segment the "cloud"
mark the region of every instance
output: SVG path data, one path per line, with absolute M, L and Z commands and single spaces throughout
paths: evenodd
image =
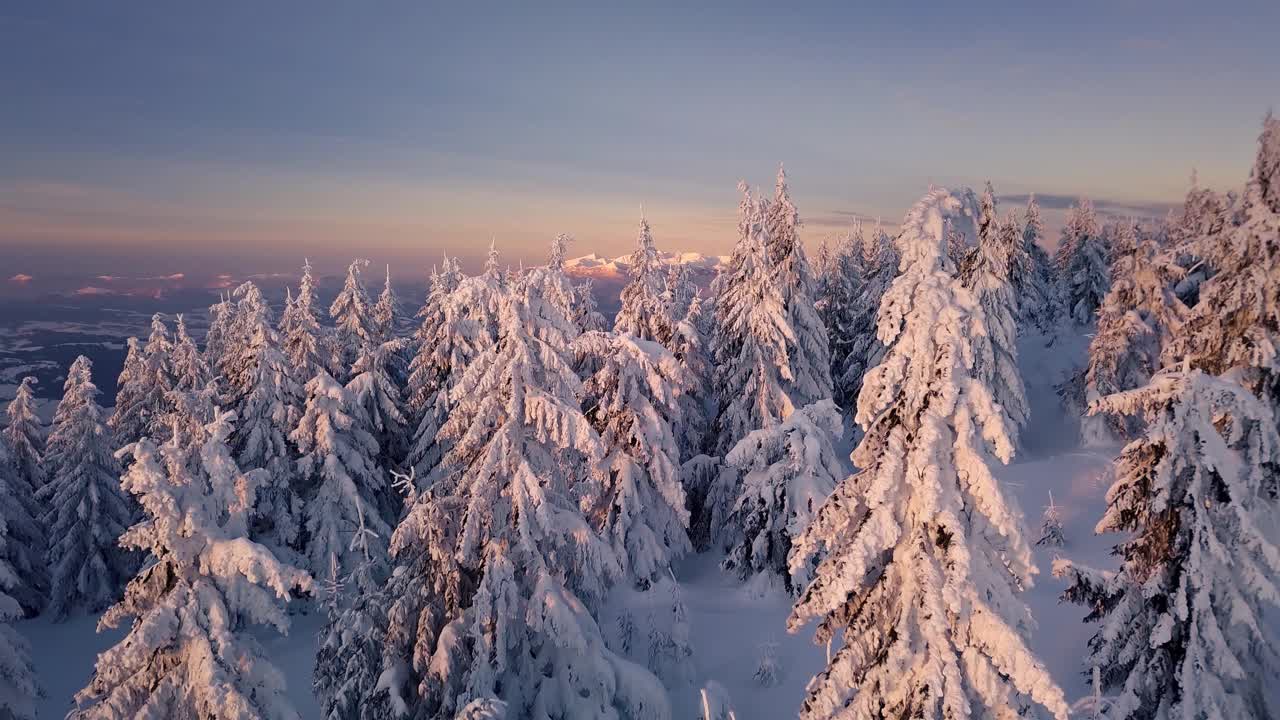
M 24 285 L 35 279 L 31 275 L 23 273 L 17 273 L 9 278 L 9 282 L 20 285 Z
M 104 297 L 108 296 L 127 297 L 139 297 L 155 299 L 162 299 L 165 294 L 165 289 L 161 287 L 136 287 L 116 289 L 97 286 L 84 286 L 74 291 L 74 295 L 80 297 Z
M 78 296 L 95 296 L 112 295 L 117 294 L 115 290 L 94 286 L 85 286 L 76 290 L 74 294 Z
M 1163 218 L 1169 211 L 1178 208 L 1181 203 L 1155 201 L 1135 202 L 1103 198 L 1089 198 L 1099 214 L 1110 217 L 1134 217 Z M 1047 193 L 1034 193 L 1037 202 L 1043 209 L 1066 210 L 1076 205 L 1080 198 L 1076 196 Z M 1030 194 L 999 195 L 998 201 L 1024 206 L 1029 200 Z

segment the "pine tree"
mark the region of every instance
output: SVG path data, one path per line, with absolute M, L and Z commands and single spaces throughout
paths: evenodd
M 378 329 L 372 316 L 371 303 L 361 278 L 362 270 L 368 267 L 370 261 L 358 258 L 350 263 L 343 288 L 330 306 L 330 315 L 335 324 L 337 364 L 342 374 L 338 379 L 345 380 L 353 365 L 362 350 L 376 343 L 378 336 Z
M 43 694 L 30 657 L 30 646 L 26 640 L 13 626 L 13 622 L 23 616 L 24 610 L 19 602 L 4 589 L 0 589 L 0 716 L 14 720 L 36 720 L 35 701 Z M 0 524 L 0 576 L 11 580 L 21 574 L 21 570 L 9 563 L 5 556 L 9 554 L 11 544 L 23 542 L 20 538 L 11 535 L 12 528 L 6 524 Z M 0 477 L 6 471 L 0 465 Z
M 352 399 L 351 413 L 360 415 L 359 423 L 371 431 L 379 448 L 379 461 L 385 468 L 397 464 L 404 454 L 404 432 L 408 422 L 403 405 L 403 398 L 398 378 L 403 377 L 403 350 L 407 343 L 401 340 L 391 340 L 384 343 L 363 347 L 352 368 L 352 377 L 345 387 Z
M 332 374 L 337 371 L 335 356 L 337 352 L 332 336 L 320 324 L 317 316 L 315 283 L 310 262 L 305 260 L 297 295 L 292 297 L 281 317 L 279 326 L 280 346 L 290 369 L 291 385 L 300 389 L 323 368 Z M 296 397 L 290 399 L 293 415 L 300 415 L 305 398 L 301 393 Z
M 400 317 L 400 309 L 399 302 L 392 286 L 390 268 L 389 263 L 386 267 L 386 275 L 383 289 L 371 311 L 371 319 L 377 344 L 386 343 L 396 338 L 399 329 Z
M 457 403 L 442 431 L 453 444 L 445 463 L 456 471 L 415 500 L 396 536 L 397 564 L 412 558 L 415 564 L 397 571 L 399 579 L 424 586 L 444 585 L 445 592 L 426 598 L 418 591 L 391 610 L 389 684 L 393 701 L 410 705 L 415 716 L 448 718 L 478 699 L 500 697 L 513 717 L 668 717 L 666 694 L 657 680 L 608 651 L 585 602 L 596 604 L 620 568 L 610 548 L 588 525 L 573 496 L 584 470 L 604 457 L 600 440 L 580 410 L 581 385 L 564 352 L 578 332 L 562 299 L 572 290 L 553 254 L 550 266 L 533 270 L 502 304 L 499 341 L 474 361 L 450 395 Z M 442 549 L 429 553 L 406 550 L 426 541 Z
M 669 304 L 663 299 L 667 290 L 661 258 L 655 245 L 648 221 L 642 216 L 635 249 L 630 257 L 629 264 L 630 279 L 621 292 L 621 306 L 614 323 L 614 331 L 632 335 L 638 338 L 666 344 L 671 340 L 675 320 L 669 315 Z
M 45 509 L 41 519 L 50 540 L 47 562 L 51 576 L 51 601 L 47 611 L 57 619 L 79 610 L 98 612 L 119 599 L 122 587 L 138 565 L 136 555 L 119 546 L 118 540 L 134 519 L 134 507 L 119 488 L 119 466 L 112 452 L 112 441 L 102 418 L 104 412 L 97 402 L 98 390 L 91 380 L 91 362 L 82 355 L 71 365 L 64 387 L 64 395 L 55 412 L 45 458 L 49 471 L 49 481 L 36 496 Z
M 1176 334 L 1188 312 L 1176 295 L 1175 286 L 1182 273 L 1171 255 L 1161 250 L 1154 238 L 1148 235 L 1134 241 L 1134 249 L 1116 259 L 1114 281 L 1099 311 L 1097 329 L 1089 346 L 1089 363 L 1080 376 L 1060 390 L 1069 408 L 1082 414 L 1094 401 L 1113 393 L 1135 389 L 1145 385 L 1160 367 L 1162 350 Z M 1082 417 L 1082 435 L 1085 445 L 1104 446 L 1133 438 L 1141 427 L 1139 418 L 1100 413 Z
M 1163 353 L 1166 366 L 1190 359 L 1192 366 L 1218 376 L 1233 371 L 1242 373 L 1245 384 L 1280 414 L 1280 358 L 1274 348 L 1280 347 L 1280 278 L 1280 178 L 1276 175 L 1280 162 L 1280 119 L 1268 114 L 1260 140 L 1258 154 L 1244 193 L 1234 207 L 1235 222 L 1218 233 L 1204 236 L 1200 253 L 1217 272 L 1199 288 L 1199 301 L 1190 313 L 1186 323 Z
M 587 277 L 583 282 L 573 286 L 576 299 L 574 321 L 581 332 L 605 331 L 608 327 L 607 319 L 599 312 L 592 279 Z
M 483 350 L 497 341 L 496 322 L 498 307 L 505 292 L 495 250 L 491 249 L 485 273 L 469 279 L 462 275 L 455 260 L 446 264 L 420 313 L 422 324 L 416 335 L 420 349 L 410 365 L 410 375 L 405 394 L 407 411 L 416 428 L 407 453 L 406 464 L 415 470 L 418 478 L 426 481 L 448 450 L 448 444 L 438 434 L 450 411 L 449 392 L 463 372 Z
M 1110 273 L 1109 260 L 1092 205 L 1087 199 L 1082 199 L 1068 212 L 1067 223 L 1063 229 L 1055 259 L 1061 285 L 1060 293 L 1068 316 L 1078 325 L 1087 325 L 1091 323 L 1108 290 Z
M 23 485 L 23 492 L 30 497 L 45 483 L 45 471 L 43 463 L 44 441 L 43 424 L 36 411 L 34 393 L 37 379 L 31 375 L 23 378 L 15 391 L 15 395 L 6 408 L 7 424 L 0 436 L 0 443 L 7 445 L 12 461 L 17 472 L 17 478 Z
M 49 599 L 49 579 L 44 556 L 47 550 L 47 540 L 43 527 L 39 521 L 40 509 L 6 443 L 0 441 L 0 600 L 0 625 L 6 625 L 11 618 L 4 603 L 15 603 L 19 611 L 15 617 L 33 616 L 41 611 Z M 0 705 L 4 701 L 0 690 Z
M 99 628 L 112 628 L 130 622 L 129 635 L 99 657 L 90 683 L 76 695 L 77 707 L 67 716 L 73 720 L 120 720 L 143 717 L 274 720 L 300 717 L 286 698 L 284 679 L 247 628 L 252 625 L 269 626 L 284 634 L 289 624 L 285 606 L 295 592 L 309 592 L 312 580 L 303 572 L 280 562 L 268 549 L 247 539 L 252 497 L 264 478 L 262 471 L 240 472 L 227 447 L 233 413 L 224 413 L 202 432 L 203 443 L 179 434 L 159 449 L 147 438 L 131 447 L 135 459 L 121 483 L 141 501 L 146 516 L 121 539 L 125 545 L 149 552 L 153 560 L 129 582 L 124 598 L 104 614 Z
M 352 548 L 362 556 L 348 583 L 339 583 L 337 556 L 331 556 L 332 593 L 328 603 L 326 623 L 320 635 L 320 643 L 313 672 L 313 690 L 320 703 L 325 720 L 371 720 L 387 716 L 378 706 L 364 702 L 376 693 L 382 669 L 382 655 L 387 627 L 386 607 L 388 603 L 383 591 L 388 577 L 385 557 L 369 550 L 369 544 L 375 540 L 367 528 L 359 527 L 352 541 Z
M 1102 623 L 1089 644 L 1088 665 L 1099 668 L 1103 688 L 1115 695 L 1106 716 L 1118 720 L 1159 720 L 1190 717 L 1248 719 L 1274 718 L 1280 708 L 1268 701 L 1270 679 L 1280 674 L 1280 662 L 1263 619 L 1280 604 L 1280 551 L 1264 530 L 1275 516 L 1280 477 L 1280 441 L 1270 410 L 1238 384 L 1191 370 L 1161 372 L 1145 387 L 1098 400 L 1094 412 L 1145 413 L 1149 424 L 1144 437 L 1127 445 L 1118 461 L 1115 481 L 1107 494 L 1108 508 L 1096 531 L 1127 533 L 1114 552 L 1123 559 L 1118 572 L 1102 572 L 1059 560 L 1053 570 L 1070 584 L 1063 598 L 1091 607 L 1087 620 Z
M 366 528 L 376 536 L 366 548 L 377 558 L 385 555 L 392 504 L 385 471 L 378 461 L 379 447 L 349 391 L 322 370 L 307 385 L 307 401 L 304 413 L 290 437 L 301 456 L 296 465 L 303 510 L 303 551 L 313 575 L 322 575 L 329 565 L 331 555 L 337 557 L 341 574 L 346 575 L 359 567 L 364 555 L 351 547 L 351 538 L 358 528 Z
M 661 345 L 626 334 L 589 333 L 576 342 L 577 353 L 597 356 L 599 368 L 585 383 L 585 413 L 604 444 L 603 489 L 589 515 L 593 525 L 610 542 L 627 578 L 644 588 L 669 571 L 672 564 L 692 549 L 687 532 L 689 520 L 684 490 L 679 478 L 680 454 L 674 431 L 681 425 L 679 394 L 689 382 L 676 358 Z
M 856 395 L 856 388 L 848 388 L 840 376 L 850 349 L 858 340 L 852 334 L 852 321 L 858 314 L 857 304 L 868 272 L 862 265 L 862 249 L 865 239 L 860 224 L 854 230 L 841 236 L 833 251 L 827 249 L 828 257 L 815 265 L 820 268 L 815 286 L 815 305 L 826 328 L 831 360 L 831 373 L 833 381 L 833 396 L 842 404 L 847 405 L 849 400 Z
M 237 425 L 229 441 L 235 461 L 244 470 L 265 469 L 268 479 L 259 489 L 250 536 L 279 552 L 295 543 L 299 526 L 299 505 L 293 482 L 293 453 L 287 435 L 298 422 L 292 400 L 302 394 L 294 384 L 291 368 L 279 345 L 279 337 L 273 326 L 271 311 L 256 285 L 246 282 L 233 293 L 238 299 L 238 335 L 244 338 L 243 345 L 227 349 L 232 355 L 226 366 L 229 379 L 226 406 L 237 414 Z
M 800 218 L 790 198 L 785 172 L 780 165 L 777 177 L 774 200 L 764 210 L 767 242 L 776 286 L 785 309 L 786 324 L 791 330 L 786 334 L 786 367 L 781 376 L 793 407 L 798 408 L 833 396 L 833 387 L 830 372 L 831 364 L 826 329 L 816 309 L 814 279 L 804 247 L 799 237 Z
M 838 409 L 830 399 L 800 408 L 780 424 L 751 432 L 726 456 L 726 463 L 739 472 L 742 486 L 731 513 L 726 519 L 724 536 L 728 550 L 723 566 L 745 579 L 756 574 L 770 574 L 780 578 L 788 593 L 797 594 L 808 583 L 812 567 L 808 565 L 789 571 L 788 560 L 793 538 L 801 534 L 811 521 L 813 514 L 845 474 L 832 443 L 843 435 L 843 423 Z
M 118 445 L 129 444 L 144 436 L 164 436 L 168 431 L 165 420 L 168 414 L 167 394 L 174 386 L 170 356 L 172 345 L 161 315 L 157 314 L 152 317 L 150 334 L 145 344 L 140 345 L 135 339 L 130 339 L 124 367 L 119 377 L 115 408 L 107 424 L 114 434 Z
M 780 423 L 796 406 L 783 384 L 792 377 L 787 350 L 788 339 L 795 337 L 788 323 L 787 309 L 769 259 L 770 248 L 762 205 L 742 183 L 739 187 L 744 196 L 740 208 L 739 239 L 717 290 L 714 350 L 716 370 L 714 386 L 721 405 L 717 420 L 717 452 L 723 456 L 749 431 Z
M 866 432 L 852 459 L 863 471 L 840 483 L 796 542 L 790 560 L 792 569 L 817 560 L 814 578 L 795 605 L 788 625 L 793 632 L 814 619 L 821 620 L 815 640 L 819 645 L 841 636 L 844 643 L 809 685 L 800 718 L 959 718 L 1029 713 L 1037 703 L 1059 719 L 1069 712 L 1060 690 L 1028 648 L 1025 636 L 1032 619 L 1016 593 L 1030 585 L 1035 568 L 1021 529 L 1021 514 L 1004 498 L 989 466 L 990 455 L 1006 462 L 1014 451 L 1010 424 L 989 390 L 973 377 L 974 345 L 986 342 L 982 311 L 957 278 L 945 247 L 947 222 L 964 211 L 960 200 L 943 189 L 931 190 L 906 216 L 899 242 L 903 270 L 886 295 L 879 314 L 879 338 L 889 347 L 884 360 L 867 374 L 860 394 L 857 419 Z
M 853 409 L 866 371 L 877 364 L 885 351 L 876 334 L 876 316 L 884 294 L 897 274 L 898 258 L 891 241 L 878 227 L 874 235 L 862 237 L 861 247 L 855 250 L 861 255 L 860 261 L 844 260 L 845 264 L 862 268 L 864 275 L 855 296 L 848 304 L 840 324 L 838 345 L 832 347 L 832 373 L 836 401 L 842 408 Z
M 1042 535 L 1035 545 L 1042 546 L 1061 547 L 1066 544 L 1063 532 L 1063 524 L 1060 509 L 1053 501 L 1052 492 L 1049 496 L 1049 504 L 1045 509 L 1042 522 Z
M 1041 244 L 1045 232 L 1039 206 L 1032 194 L 1025 209 L 1020 245 L 1011 264 L 1011 277 L 1018 308 L 1017 322 L 1019 333 L 1026 333 L 1034 329 L 1049 333 L 1054 328 L 1059 314 L 1056 277 L 1053 262 Z
M 1029 417 L 1029 409 L 1017 360 L 1017 326 L 1018 302 L 1011 279 L 1016 251 L 1021 245 L 1016 221 L 1011 215 L 1002 223 L 993 217 L 983 230 L 981 224 L 978 243 L 971 253 L 961 275 L 961 280 L 974 296 L 984 317 L 989 342 L 977 344 L 973 370 L 974 378 L 990 389 L 994 399 L 1008 415 L 1015 433 L 1025 426 Z M 986 213 L 986 199 L 992 194 L 989 183 L 983 206 Z

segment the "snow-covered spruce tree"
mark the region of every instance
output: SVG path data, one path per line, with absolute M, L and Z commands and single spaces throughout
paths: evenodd
M 860 373 L 854 373 L 855 377 L 845 378 L 844 371 L 852 350 L 859 342 L 858 332 L 869 332 L 869 327 L 858 328 L 855 323 L 863 312 L 858 305 L 868 273 L 864 267 L 862 250 L 865 243 L 865 237 L 860 226 L 842 236 L 827 261 L 826 270 L 819 283 L 815 303 L 826 326 L 830 355 L 834 397 L 841 406 L 848 407 L 856 396 Z
M 419 481 L 426 482 L 449 449 L 448 443 L 438 434 L 450 411 L 449 392 L 463 372 L 483 350 L 496 342 L 498 309 L 506 290 L 497 262 L 496 250 L 491 247 L 485 272 L 480 276 L 468 278 L 461 275 L 455 259 L 440 275 L 439 286 L 434 286 L 421 312 L 422 324 L 416 336 L 419 342 L 418 351 L 410 366 L 410 375 L 406 391 L 407 411 L 416 428 L 406 456 L 406 465 L 414 470 Z
M 338 576 L 337 557 L 331 557 L 331 596 L 328 600 L 326 623 L 321 632 L 313 675 L 313 691 L 319 701 L 324 720 L 371 720 L 390 717 L 381 706 L 364 701 L 376 693 L 382 670 L 382 654 L 388 625 L 386 611 L 389 601 L 383 590 L 388 577 L 386 556 L 370 550 L 371 534 L 366 528 L 357 528 L 351 545 L 363 558 L 345 583 Z
M 43 609 L 48 600 L 49 590 L 49 579 L 44 556 L 47 549 L 47 539 L 42 525 L 39 521 L 40 510 L 6 443 L 0 440 L 0 599 L 0 606 L 7 602 L 15 602 L 20 610 L 16 616 L 33 616 Z M 5 624 L 12 618 L 0 607 L 0 624 Z M 0 688 L 0 699 L 4 692 Z
M 765 209 L 766 243 L 769 250 L 774 280 L 785 310 L 786 323 L 791 329 L 786 335 L 786 371 L 782 373 L 783 387 L 796 408 L 833 397 L 833 389 L 830 371 L 831 365 L 826 329 L 815 307 L 814 279 L 798 230 L 801 223 L 798 213 L 790 198 L 785 172 L 780 165 L 777 177 L 774 200 Z
M 235 309 L 226 293 L 220 293 L 219 302 L 209 307 L 209 326 L 205 334 L 204 357 L 216 379 L 221 377 L 228 349 L 238 343 L 234 333 Z
M 1087 199 L 1081 199 L 1068 213 L 1066 225 L 1063 230 L 1055 258 L 1060 284 L 1060 294 L 1068 317 L 1077 325 L 1087 325 L 1091 323 L 1109 288 L 1110 263 L 1092 205 Z
M 655 245 L 648 221 L 641 217 L 635 249 L 629 259 L 630 279 L 620 293 L 621 306 L 614 322 L 614 331 L 632 335 L 638 338 L 667 344 L 672 336 L 675 319 L 669 315 L 669 305 L 664 298 L 666 291 L 665 274 L 661 258 Z
M 680 417 L 676 432 L 682 462 L 703 453 L 711 432 L 715 402 L 711 388 L 714 371 L 713 361 L 708 349 L 707 314 L 703 299 L 695 294 L 682 318 L 675 326 L 675 331 L 669 345 L 686 380 L 684 387 L 678 393 L 677 398 L 680 408 Z
M 377 342 L 378 330 L 374 319 L 370 300 L 361 278 L 363 269 L 368 267 L 370 261 L 358 258 L 350 263 L 343 288 L 330 306 L 330 315 L 335 324 L 335 336 L 338 368 L 342 374 L 337 379 L 345 381 L 362 349 Z
M 1193 366 L 1215 375 L 1235 370 L 1242 373 L 1245 384 L 1280 416 L 1280 326 L 1280 232 L 1280 119 L 1269 114 L 1265 121 L 1255 165 L 1234 213 L 1238 219 L 1232 226 L 1204 240 L 1202 253 L 1208 263 L 1216 269 L 1216 274 L 1199 287 L 1199 301 L 1192 310 L 1185 325 L 1163 351 L 1166 366 L 1189 358 Z
M 1041 244 L 1045 231 L 1038 204 L 1033 194 L 1029 199 L 1025 211 L 1022 230 L 1022 244 L 1013 261 L 1011 277 L 1018 306 L 1018 329 L 1021 334 L 1037 329 L 1043 332 L 1050 332 L 1056 324 L 1059 314 L 1058 284 L 1054 263 Z
M 114 410 L 107 423 L 115 438 L 115 444 L 122 446 L 134 442 L 143 436 L 168 432 L 163 421 L 167 414 L 166 394 L 172 387 L 169 354 L 170 343 L 161 316 L 153 315 L 151 336 L 145 344 L 139 343 L 135 337 L 128 340 L 126 358 L 119 379 Z
M 862 257 L 860 264 L 864 273 L 858 294 L 849 307 L 849 311 L 843 322 L 841 346 L 832 352 L 833 378 L 837 403 L 852 416 L 865 372 L 878 363 L 885 350 L 876 333 L 876 318 L 883 296 L 898 273 L 898 256 L 892 245 L 892 241 L 879 227 L 874 234 L 866 236 L 860 250 Z
M 323 576 L 329 567 L 331 555 L 338 559 L 340 573 L 345 576 L 361 565 L 364 548 L 359 551 L 351 547 L 351 539 L 359 528 L 365 528 L 377 536 L 368 543 L 367 550 L 377 558 L 385 555 L 393 505 L 385 471 L 378 461 L 379 446 L 350 392 L 322 370 L 306 385 L 307 399 L 304 413 L 290 437 L 300 455 L 297 465 L 297 481 L 302 503 L 302 551 L 314 576 Z
M 390 267 L 388 263 L 383 289 L 371 310 L 371 320 L 373 325 L 375 342 L 379 344 L 391 341 L 398 335 L 401 313 L 399 302 L 392 285 Z
M 418 592 L 393 606 L 387 676 L 392 705 L 408 706 L 412 718 L 450 718 L 477 699 L 497 697 L 508 704 L 511 717 L 669 718 L 665 691 L 654 677 L 610 652 L 584 602 L 597 603 L 620 569 L 611 547 L 588 526 L 575 497 L 584 469 L 597 466 L 605 454 L 599 438 L 580 411 L 581 384 L 564 352 L 578 333 L 566 309 L 550 291 L 557 285 L 565 295 L 572 287 L 554 263 L 532 271 L 502 303 L 499 341 L 472 363 L 450 395 L 456 404 L 442 432 L 452 441 L 446 464 L 457 471 L 417 498 L 396 534 L 397 562 L 407 553 L 414 563 L 397 571 L 398 580 L 420 573 L 410 584 L 448 586 L 432 599 Z M 430 554 L 411 550 L 417 543 L 432 543 L 441 549 Z M 425 605 L 414 610 L 412 597 Z
M 361 415 L 359 423 L 371 431 L 379 447 L 378 460 L 383 467 L 391 467 L 399 463 L 405 452 L 405 429 L 408 422 L 403 405 L 402 391 L 398 379 L 404 377 L 404 349 L 408 343 L 402 338 L 367 346 L 360 351 L 352 368 L 352 376 L 346 387 L 353 402 L 350 412 Z
M 1188 311 L 1177 297 L 1174 289 L 1182 273 L 1173 256 L 1161 249 L 1149 234 L 1137 239 L 1133 250 L 1117 258 L 1112 286 L 1098 312 L 1098 325 L 1089 348 L 1089 363 L 1080 376 L 1060 389 L 1069 408 L 1081 414 L 1082 440 L 1088 446 L 1106 446 L 1134 438 L 1141 428 L 1140 418 L 1109 413 L 1085 414 L 1089 406 L 1099 398 L 1145 385 L 1160 367 L 1162 350 L 1177 333 Z
M 1100 399 L 1093 409 L 1118 413 L 1145 412 L 1149 424 L 1144 436 L 1128 445 L 1119 457 L 1115 481 L 1107 494 L 1108 508 L 1096 531 L 1125 533 L 1127 538 L 1114 549 L 1123 562 L 1117 572 L 1101 572 L 1058 560 L 1053 571 L 1071 584 L 1063 597 L 1092 608 L 1087 620 L 1102 623 L 1091 642 L 1087 666 L 1099 668 L 1104 690 L 1113 695 L 1107 715 L 1112 720 L 1170 720 L 1189 717 L 1260 720 L 1280 714 L 1268 683 L 1280 673 L 1280 661 L 1263 617 L 1280 603 L 1280 551 L 1264 530 L 1276 515 L 1276 493 L 1280 476 L 1280 442 L 1270 410 L 1237 383 L 1190 370 L 1160 372 L 1146 387 Z
M 1049 498 L 1049 503 L 1043 512 L 1041 537 L 1037 540 L 1036 545 L 1054 547 L 1062 547 L 1065 543 L 1063 523 L 1060 508 L 1056 505 L 1050 491 Z
M 113 454 L 114 443 L 103 421 L 104 410 L 97 403 L 98 388 L 91 382 L 91 361 L 80 355 L 68 371 L 63 396 L 55 412 L 45 456 L 50 481 L 36 494 L 45 511 L 41 519 L 50 541 L 47 559 L 51 582 L 51 601 L 47 611 L 56 619 L 81 609 L 97 613 L 119 599 L 121 590 L 138 565 L 137 555 L 120 547 L 118 540 L 134 520 L 134 506 L 120 488 L 119 466 Z
M 288 361 L 280 349 L 278 335 L 273 326 L 271 311 L 256 285 L 247 281 L 233 293 L 238 300 L 238 336 L 243 338 L 242 345 L 227 349 L 231 356 L 226 364 L 227 386 L 226 408 L 236 413 L 237 423 L 229 442 L 237 463 L 243 470 L 264 469 L 268 478 L 257 491 L 250 536 L 278 551 L 291 546 L 297 539 L 300 507 L 292 481 L 293 452 L 287 435 L 298 422 L 295 398 L 303 394 L 295 385 Z
M 226 443 L 231 434 L 233 413 L 224 413 L 201 432 L 203 443 L 179 434 L 159 449 L 147 438 L 131 447 L 135 460 L 121 482 L 142 504 L 146 517 L 126 533 L 121 543 L 148 552 L 151 560 L 128 584 L 124 598 L 104 614 L 98 628 L 114 628 L 130 622 L 130 632 L 121 642 L 99 655 L 91 682 L 76 695 L 77 707 L 67 716 L 73 720 L 122 720 L 142 717 L 275 720 L 300 717 L 286 697 L 283 675 L 267 658 L 262 646 L 246 631 L 250 625 L 269 626 L 284 634 L 289 624 L 285 606 L 293 592 L 309 592 L 312 582 L 305 572 L 281 563 L 268 549 L 247 539 L 248 523 L 255 492 L 263 480 L 264 471 L 240 472 Z
M 24 485 L 28 495 L 32 495 L 45 483 L 45 471 L 43 460 L 45 441 L 42 422 L 36 411 L 34 393 L 34 387 L 38 381 L 32 375 L 22 378 L 6 410 L 7 424 L 0 439 L 7 446 L 19 479 Z
M 714 381 L 716 395 L 721 401 L 717 420 L 716 453 L 725 455 L 740 439 L 753 430 L 778 423 L 796 407 L 782 383 L 791 376 L 787 346 L 788 337 L 794 337 L 787 321 L 787 310 L 769 261 L 769 246 L 763 209 L 759 200 L 751 195 L 744 182 L 739 187 L 744 196 L 740 207 L 739 237 L 724 275 L 717 284 L 715 336 L 713 342 L 716 370 Z
M 184 315 L 177 314 L 171 358 L 171 365 L 173 381 L 173 389 L 182 392 L 198 394 L 209 393 L 213 385 L 213 375 L 212 370 L 188 331 Z M 212 417 L 201 419 L 206 423 L 212 421 Z
M 689 381 L 675 357 L 657 342 L 642 340 L 627 333 L 593 333 L 584 334 L 575 344 L 576 353 L 595 355 L 599 369 L 585 382 L 585 414 L 604 443 L 605 453 L 602 471 L 602 489 L 587 517 L 611 545 L 628 579 L 644 588 L 668 571 L 673 563 L 692 549 L 687 532 L 689 520 L 684 489 L 679 478 L 680 452 L 674 431 L 681 426 L 679 396 Z
M 994 399 L 1009 417 L 1015 436 L 1026 424 L 1029 418 L 1029 409 L 1017 360 L 1017 300 L 1011 280 L 1014 259 L 1021 244 L 1016 220 L 1011 215 L 1003 222 L 993 218 L 984 233 L 980 230 L 978 244 L 970 253 L 960 279 L 973 295 L 984 315 L 988 341 L 974 344 L 973 377 L 990 390 Z M 990 193 L 990 185 L 984 201 Z
M 575 298 L 575 312 L 574 321 L 581 332 L 589 332 L 602 331 L 608 329 L 608 321 L 598 309 L 598 303 L 594 294 L 594 285 L 591 278 L 586 278 L 583 282 L 574 286 Z
M 665 281 L 666 291 L 664 295 L 664 300 L 667 306 L 668 315 L 677 322 L 687 317 L 693 303 L 699 292 L 699 288 L 692 278 L 687 264 L 678 261 L 670 264 L 667 269 Z
M 332 336 L 319 322 L 316 306 L 317 302 L 315 284 L 309 260 L 305 260 L 297 294 L 292 296 L 279 322 L 280 348 L 287 362 L 293 387 L 299 390 L 323 368 L 333 374 L 336 370 L 336 348 Z M 296 416 L 300 414 L 305 398 L 303 392 L 296 397 L 290 399 Z
M 36 720 L 35 702 L 43 693 L 30 657 L 30 647 L 27 641 L 13 626 L 13 622 L 22 617 L 23 612 L 18 602 L 4 592 L 0 590 L 0 716 L 14 720 Z M 0 528 L 0 543 L 9 543 L 4 530 Z M 12 568 L 5 568 L 0 559 L 0 572 L 10 573 Z
M 795 605 L 788 625 L 792 632 L 818 619 L 817 644 L 842 636 L 843 644 L 810 684 L 800 718 L 960 718 L 1034 714 L 1037 704 L 1059 719 L 1069 712 L 1062 693 L 1025 643 L 1032 620 L 1017 591 L 1029 586 L 1035 571 L 1018 510 L 1005 499 L 989 467 L 990 455 L 1006 461 L 1013 451 L 1010 423 L 973 373 L 974 344 L 986 341 L 983 315 L 969 291 L 963 287 L 946 252 L 945 228 L 950 217 L 963 222 L 961 200 L 938 188 L 918 202 L 906 216 L 899 240 L 903 271 L 886 294 L 879 315 L 879 333 L 888 350 L 882 362 L 866 374 L 856 418 L 866 432 L 852 459 L 864 470 L 840 483 L 796 542 L 790 561 L 794 569 L 819 558 L 812 582 Z
M 798 409 L 780 424 L 751 432 L 726 456 L 726 463 L 738 471 L 743 486 L 722 533 L 728 552 L 722 565 L 744 579 L 757 574 L 769 574 L 778 577 L 789 593 L 797 594 L 811 581 L 812 563 L 789 568 L 788 559 L 793 539 L 804 531 L 818 508 L 845 474 L 832 443 L 843 435 L 843 424 L 839 410 L 832 400 L 826 400 Z

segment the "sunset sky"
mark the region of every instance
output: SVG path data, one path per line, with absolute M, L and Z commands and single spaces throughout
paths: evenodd
M 332 266 L 356 254 L 419 271 L 445 250 L 471 258 L 494 237 L 511 259 L 536 259 L 555 232 L 574 233 L 580 253 L 620 254 L 628 250 L 642 203 L 660 244 L 669 248 L 725 253 L 733 239 L 737 179 L 770 186 L 778 162 L 785 161 L 810 240 L 844 227 L 855 214 L 895 220 L 930 184 L 977 184 L 989 178 L 1003 195 L 1042 194 L 1052 206 L 1078 195 L 1156 215 L 1184 194 L 1193 167 L 1204 185 L 1226 188 L 1244 183 L 1262 115 L 1280 101 L 1280 3 L 1109 2 L 790 4 L 735 3 L 701 9 L 634 3 L 565 4 L 246 2 L 7 3 L 0 10 L 0 246 L 7 247 L 5 278 L 74 272 L 216 273 L 292 269 L 304 253 Z

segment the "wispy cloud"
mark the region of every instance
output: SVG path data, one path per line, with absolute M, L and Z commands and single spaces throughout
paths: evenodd
M 30 282 L 34 279 L 31 275 L 23 273 L 17 273 L 9 278 L 9 282 L 20 285 L 24 285 Z
M 1130 201 L 1102 198 L 1089 198 L 1098 213 L 1106 216 L 1119 217 L 1129 216 L 1155 218 L 1163 218 L 1169 211 L 1178 207 L 1179 203 L 1154 201 Z M 1034 193 L 1037 202 L 1043 209 L 1066 210 L 1078 204 L 1080 197 L 1063 194 L 1043 193 Z M 999 195 L 998 200 L 1002 202 L 1020 205 L 1026 204 L 1031 196 L 1030 194 Z

